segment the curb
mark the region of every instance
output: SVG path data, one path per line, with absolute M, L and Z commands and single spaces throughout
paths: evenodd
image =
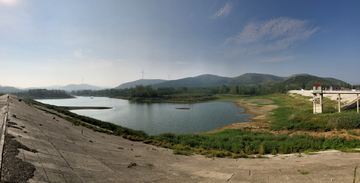
M 3 151 L 5 142 L 6 126 L 8 116 L 9 104 L 9 96 L 8 94 L 7 101 L 6 112 L 4 113 L 4 117 L 2 126 L 0 128 L 1 133 L 0 140 L 0 155 L 1 153 L 0 160 L 0 180 L 1 178 L 2 167 Z

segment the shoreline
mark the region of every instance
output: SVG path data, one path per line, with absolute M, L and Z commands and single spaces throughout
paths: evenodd
M 185 101 L 163 100 L 132 100 L 127 98 L 109 97 L 110 98 L 114 98 L 137 102 L 163 103 L 195 103 L 218 102 L 233 102 L 237 106 L 245 109 L 241 114 L 249 114 L 254 116 L 247 118 L 251 122 L 245 121 L 247 122 L 236 122 L 226 126 L 223 126 L 219 128 L 201 133 L 209 133 L 218 132 L 227 129 L 244 129 L 248 130 L 253 129 L 266 128 L 270 125 L 267 123 L 262 123 L 266 121 L 270 121 L 274 118 L 267 116 L 271 113 L 269 111 L 273 109 L 279 107 L 274 105 L 267 105 L 260 107 L 255 107 L 258 105 L 250 102 L 254 101 L 266 104 L 272 103 L 272 101 L 267 100 L 252 99 L 245 102 L 243 98 L 238 100 L 230 99 L 218 99 L 206 101 Z M 104 109 L 112 109 L 112 107 L 103 107 L 97 106 L 93 107 L 85 106 L 58 106 L 64 108 L 68 110 L 97 109 L 103 110 Z M 181 108 L 180 110 L 189 110 Z
M 58 107 L 65 108 L 67 110 L 76 110 L 91 109 L 112 109 L 112 107 L 107 107 L 91 106 L 60 106 Z
M 217 129 L 205 132 L 203 133 L 212 133 L 221 131 L 227 129 L 242 129 L 247 130 L 265 128 L 267 128 L 271 125 L 268 123 L 264 123 L 262 122 L 270 121 L 275 118 L 267 116 L 272 113 L 270 111 L 277 108 L 279 106 L 273 105 L 267 105 L 260 107 L 256 107 L 256 104 L 251 104 L 252 99 L 246 102 L 242 100 L 217 100 L 220 101 L 224 101 L 233 102 L 239 107 L 240 107 L 244 108 L 244 112 L 240 113 L 243 114 L 248 114 L 255 115 L 246 119 L 251 120 L 250 122 L 239 122 L 233 123 L 229 125 L 221 127 Z M 218 101 L 213 101 L 216 102 Z M 266 102 L 269 103 L 271 102 Z M 255 107 L 250 107 L 253 106 Z

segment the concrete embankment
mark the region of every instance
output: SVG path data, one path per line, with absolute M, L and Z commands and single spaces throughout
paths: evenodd
M 326 181 L 345 182 L 352 182 L 354 169 L 360 158 L 359 153 L 343 153 L 336 151 L 315 155 L 300 157 L 296 155 L 281 155 L 267 159 L 248 159 L 206 158 L 200 155 L 184 156 L 172 154 L 172 150 L 145 144 L 141 142 L 132 142 L 121 137 L 95 132 L 80 126 L 75 126 L 63 119 L 30 106 L 19 100 L 14 96 L 10 96 L 9 122 L 8 134 L 13 136 L 13 140 L 17 141 L 27 148 L 20 149 L 16 157 L 35 166 L 34 176 L 27 182 L 277 182 L 322 182 Z M 133 161 L 137 166 L 128 167 Z M 301 172 L 309 172 L 303 176 Z

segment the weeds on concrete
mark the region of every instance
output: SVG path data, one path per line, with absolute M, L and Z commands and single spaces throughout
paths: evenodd
M 131 168 L 132 166 L 136 166 L 138 165 L 134 162 L 132 162 L 126 166 L 128 167 L 126 168 Z
M 303 170 L 300 172 L 303 176 L 304 175 L 309 174 L 311 172 Z
M 145 164 L 150 167 L 153 166 L 153 165 L 154 164 L 150 163 Z

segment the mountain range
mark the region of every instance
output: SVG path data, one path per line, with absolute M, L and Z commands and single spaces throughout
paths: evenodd
M 99 90 L 106 89 L 102 87 L 85 84 L 70 84 L 65 86 L 56 85 L 45 87 L 37 87 L 23 88 L 19 88 L 7 86 L 0 86 L 0 93 L 13 93 L 25 91 L 31 89 L 38 89 L 57 90 L 64 90 L 69 92 L 79 90 Z
M 282 77 L 268 74 L 251 73 L 247 73 L 236 77 L 224 77 L 215 75 L 207 74 L 202 75 L 194 77 L 189 77 L 181 79 L 175 80 L 147 79 L 142 79 L 130 82 L 124 83 L 114 88 L 117 89 L 123 89 L 132 87 L 136 87 L 136 85 L 151 85 L 155 88 L 164 87 L 205 87 L 225 85 L 228 86 L 234 85 L 242 87 L 260 85 L 269 85 L 281 82 L 285 85 L 303 84 L 308 85 L 315 81 L 328 85 L 333 84 L 348 84 L 345 82 L 334 78 L 324 77 L 319 77 L 307 74 L 297 74 L 286 77 Z M 57 85 L 46 87 L 38 87 L 19 89 L 14 87 L 4 86 L 0 86 L 0 93 L 9 93 L 20 92 L 26 90 L 33 89 L 64 90 L 69 92 L 76 90 L 101 90 L 106 88 L 85 84 L 71 84 L 64 86 Z
M 308 82 L 313 81 L 322 82 L 326 84 L 333 84 L 344 83 L 346 82 L 333 78 L 323 78 L 306 74 L 297 74 L 286 77 L 282 77 L 268 74 L 250 73 L 247 73 L 236 77 L 225 77 L 214 75 L 206 74 L 195 77 L 191 77 L 175 80 L 169 80 L 171 81 L 163 80 L 155 80 L 157 81 L 143 79 L 130 82 L 122 84 L 115 88 L 127 88 L 134 87 L 137 85 L 141 85 L 145 86 L 151 84 L 154 88 L 165 87 L 204 87 L 217 86 L 224 85 L 229 86 L 233 85 L 242 87 L 260 85 L 268 85 L 280 82 L 288 81 L 287 85 L 293 82 Z M 298 78 L 298 80 L 289 80 L 292 78 Z

